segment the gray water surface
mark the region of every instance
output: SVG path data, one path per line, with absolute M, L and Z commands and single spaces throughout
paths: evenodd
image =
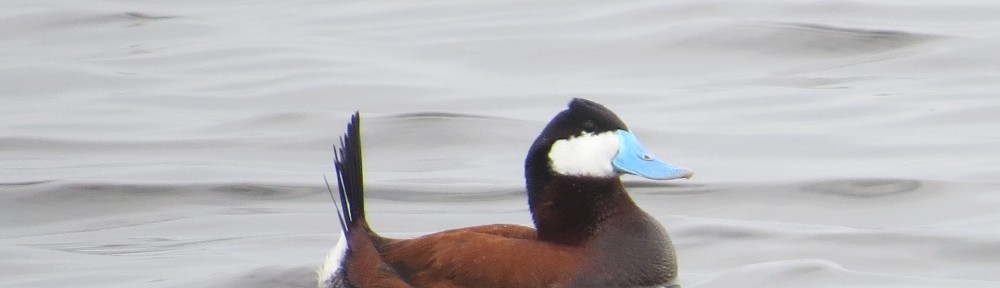
M 290 1 L 97 1 L 6 1 L 0 10 L 0 228 L 0 287 L 313 287 L 316 271 L 339 234 L 335 211 L 322 179 L 331 172 L 332 148 L 352 112 L 362 110 L 370 222 L 383 236 L 410 237 L 455 227 L 496 223 L 531 224 L 523 189 L 523 157 L 534 136 L 573 97 L 590 98 L 616 111 L 650 151 L 667 160 L 696 171 L 694 179 L 662 182 L 623 178 L 636 201 L 665 225 L 677 247 L 683 287 L 1000 287 L 1000 94 L 1000 5 L 990 1 L 927 2 L 893 1 L 689 1 L 613 3 L 566 1 Z

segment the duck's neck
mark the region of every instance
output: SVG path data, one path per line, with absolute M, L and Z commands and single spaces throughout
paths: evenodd
M 638 208 L 625 191 L 619 178 L 573 177 L 550 177 L 543 186 L 536 187 L 541 191 L 529 191 L 529 204 L 537 231 L 539 240 L 568 245 L 577 245 L 593 238 L 600 230 L 605 222 L 613 217 L 630 212 L 635 212 Z

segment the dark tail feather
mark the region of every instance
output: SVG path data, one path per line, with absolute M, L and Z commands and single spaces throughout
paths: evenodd
M 336 149 L 334 163 L 337 179 L 338 197 L 333 197 L 335 202 L 339 199 L 338 214 L 345 237 L 346 251 L 339 270 L 326 282 L 321 282 L 322 287 L 411 287 L 406 284 L 393 267 L 383 261 L 380 255 L 384 239 L 371 230 L 365 218 L 364 192 L 360 127 L 360 115 L 356 111 L 347 127 L 347 131 L 341 139 L 340 147 Z M 334 196 L 333 190 L 329 189 L 330 195 Z
M 341 225 L 345 232 L 359 223 L 365 226 L 364 195 L 360 125 L 360 115 L 356 111 L 347 127 L 347 131 L 341 139 L 340 147 L 335 155 L 335 163 L 340 202 L 340 209 Z

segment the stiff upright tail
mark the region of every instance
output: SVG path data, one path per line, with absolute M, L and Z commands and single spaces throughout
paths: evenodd
M 338 214 L 343 233 L 336 246 L 331 250 L 319 275 L 318 287 L 323 288 L 364 287 L 404 287 L 411 288 L 399 275 L 396 270 L 383 261 L 379 248 L 384 240 L 369 228 L 365 218 L 364 189 L 362 167 L 362 155 L 359 112 L 355 112 L 335 154 L 335 169 L 337 173 L 337 181 L 338 195 L 334 196 L 334 192 L 330 189 L 331 196 L 339 200 Z
M 351 249 L 358 249 L 354 246 L 365 247 L 370 247 L 370 239 L 366 236 L 352 238 L 361 240 L 361 244 L 350 241 L 352 235 L 368 235 L 364 209 L 364 193 L 361 144 L 360 137 L 360 118 L 359 113 L 355 112 L 339 145 L 334 154 L 334 164 L 337 176 L 337 194 L 327 185 L 329 192 L 334 201 L 339 204 L 337 211 L 342 233 L 338 242 L 331 250 L 322 268 L 319 272 L 318 287 L 323 288 L 335 288 L 354 287 L 348 278 L 347 269 L 352 263 L 348 261 Z
M 347 131 L 341 139 L 340 146 L 335 154 L 335 169 L 337 173 L 337 179 L 340 203 L 339 213 L 342 229 L 346 233 L 358 224 L 367 225 L 365 221 L 363 172 L 362 163 L 362 154 L 360 128 L 360 115 L 356 111 L 347 127 Z

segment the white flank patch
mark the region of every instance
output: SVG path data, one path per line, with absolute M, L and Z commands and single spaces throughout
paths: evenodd
M 317 284 L 319 288 L 325 288 L 336 274 L 341 270 L 341 265 L 347 249 L 347 240 L 345 235 L 342 233 L 337 243 L 330 251 L 327 256 L 323 266 L 318 275 Z
M 552 146 L 548 156 L 554 172 L 564 175 L 573 176 L 609 177 L 618 176 L 611 164 L 619 149 L 619 137 L 614 130 L 597 134 L 586 133 L 566 139 L 556 141 Z

